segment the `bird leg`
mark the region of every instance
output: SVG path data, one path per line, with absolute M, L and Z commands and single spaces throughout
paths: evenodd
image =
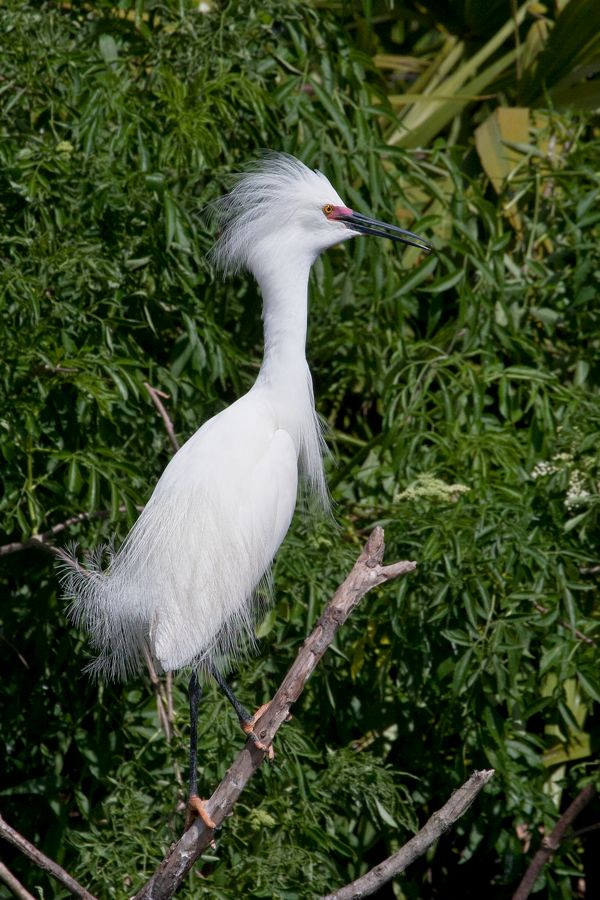
M 254 715 L 250 714 L 237 698 L 230 686 L 217 669 L 216 667 L 211 666 L 210 671 L 218 686 L 225 695 L 233 707 L 238 717 L 241 728 L 248 737 L 255 745 L 260 750 L 267 753 L 269 760 L 274 759 L 274 750 L 271 743 L 267 744 L 259 740 L 254 731 L 254 726 L 269 706 L 269 703 L 263 705 L 258 709 Z
M 197 754 L 197 728 L 199 705 L 202 693 L 202 689 L 196 671 L 193 671 L 189 685 L 190 726 L 189 795 L 186 813 L 185 830 L 189 828 L 196 817 L 200 817 L 209 829 L 215 829 L 216 825 L 207 813 L 203 802 L 198 795 Z

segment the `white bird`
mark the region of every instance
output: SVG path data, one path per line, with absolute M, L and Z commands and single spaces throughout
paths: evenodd
M 222 230 L 211 256 L 215 264 L 227 272 L 245 269 L 255 277 L 263 297 L 264 355 L 256 382 L 244 396 L 202 425 L 168 463 L 148 502 L 120 549 L 102 570 L 100 556 L 85 570 L 74 558 L 63 576 L 72 618 L 87 629 L 97 657 L 88 668 L 111 679 L 125 677 L 139 669 L 148 650 L 163 672 L 191 666 L 192 737 L 190 794 L 195 795 L 195 737 L 200 675 L 211 673 L 229 694 L 220 674 L 221 667 L 252 644 L 257 608 L 256 592 L 286 534 L 294 513 L 300 476 L 326 505 L 327 497 L 322 460 L 323 442 L 314 403 L 311 375 L 305 357 L 309 269 L 321 251 L 361 234 L 381 236 L 429 250 L 430 246 L 415 234 L 361 215 L 347 207 L 325 176 L 286 154 L 271 154 L 244 174 L 231 192 L 216 203 L 217 214 Z M 253 719 L 237 704 L 239 718 L 250 731 Z

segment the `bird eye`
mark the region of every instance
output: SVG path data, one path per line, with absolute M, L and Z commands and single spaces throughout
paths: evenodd
M 323 213 L 327 216 L 329 216 L 334 210 L 334 205 L 329 203 L 329 204 L 324 205 L 322 208 Z

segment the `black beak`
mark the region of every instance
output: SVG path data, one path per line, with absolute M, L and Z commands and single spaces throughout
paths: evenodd
M 386 223 L 368 217 L 354 211 L 350 214 L 337 215 L 336 220 L 344 223 L 352 230 L 362 234 L 383 237 L 417 247 L 427 253 L 432 250 L 432 245 L 428 242 L 414 233 Z

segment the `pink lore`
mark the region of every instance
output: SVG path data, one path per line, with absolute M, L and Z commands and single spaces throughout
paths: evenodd
M 336 219 L 343 215 L 348 216 L 353 215 L 353 210 L 347 207 L 343 206 L 334 206 L 331 212 L 327 216 L 328 219 Z

